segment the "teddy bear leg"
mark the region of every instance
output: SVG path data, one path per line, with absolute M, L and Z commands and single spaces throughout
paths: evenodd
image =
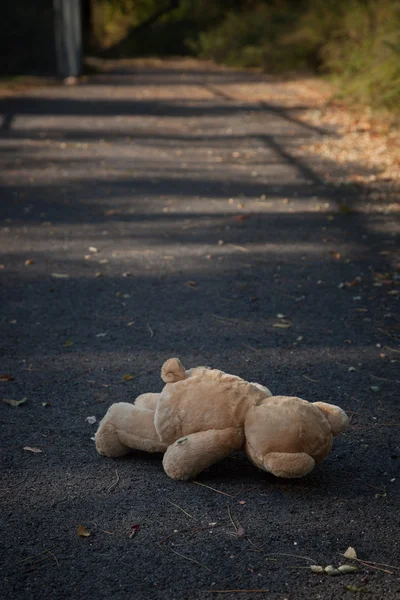
M 263 459 L 263 463 L 265 470 L 278 477 L 287 478 L 299 478 L 309 473 L 315 467 L 315 461 L 311 456 L 305 453 L 294 453 L 272 452 L 265 455 Z
M 95 436 L 95 442 L 98 453 L 104 456 L 111 457 L 119 457 L 129 453 L 131 449 L 120 442 L 116 428 L 111 422 L 102 422 Z
M 232 451 L 240 449 L 243 446 L 244 436 L 242 428 L 236 428 L 232 427 L 221 430 L 209 430 L 188 435 L 181 438 L 167 448 L 163 461 L 164 471 L 173 479 L 186 480 L 193 479 L 197 474 L 218 461 L 228 456 Z
M 120 402 L 111 406 L 102 420 L 95 436 L 96 448 L 100 454 L 111 457 L 117 457 L 128 453 L 132 449 L 136 449 L 151 452 L 163 452 L 167 449 L 167 444 L 161 442 L 154 425 L 154 411 L 147 409 L 141 409 L 130 403 Z

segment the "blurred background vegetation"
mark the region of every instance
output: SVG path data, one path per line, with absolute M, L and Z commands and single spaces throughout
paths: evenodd
M 311 71 L 334 79 L 342 95 L 355 101 L 400 111 L 400 0 L 183 0 L 179 1 L 159 0 L 91 0 L 91 32 L 87 39 L 87 49 L 89 53 L 113 57 L 188 55 L 214 60 L 228 65 L 259 68 L 267 72 L 282 74 L 290 72 Z
M 301 72 L 312 72 L 333 79 L 341 96 L 352 101 L 400 112 L 400 0 L 81 0 L 85 55 L 107 58 L 119 58 L 153 56 L 191 56 L 208 59 L 233 66 L 258 68 L 266 72 L 283 75 Z M 49 37 L 46 32 L 52 27 L 52 0 L 19 0 L 14 3 L 6 3 L 6 15 L 0 23 L 0 58 L 0 71 L 4 73 L 18 72 L 17 66 L 13 69 L 13 62 L 21 64 L 21 52 L 31 63 L 39 52 L 42 56 L 42 63 L 53 60 L 54 52 L 49 51 Z

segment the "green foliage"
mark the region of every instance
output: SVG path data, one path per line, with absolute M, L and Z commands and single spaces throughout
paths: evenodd
M 342 90 L 342 95 L 375 105 L 381 105 L 391 109 L 400 110 L 400 3 L 389 0 L 382 0 L 378 3 L 373 1 L 352 0 L 343 14 L 333 37 L 327 40 L 321 51 L 325 70 L 334 75 Z
M 280 73 L 302 69 L 310 69 L 334 78 L 343 96 L 374 105 L 400 110 L 400 0 L 181 0 L 180 6 L 164 15 L 150 28 L 128 37 L 124 50 L 130 56 L 158 54 L 192 54 L 226 64 L 250 67 L 259 67 L 267 71 Z M 96 6 L 101 7 L 103 38 L 103 47 L 110 45 L 124 37 L 130 28 L 144 21 L 153 13 L 168 4 L 168 0 L 96 0 Z
M 258 2 L 240 12 L 231 12 L 216 26 L 200 33 L 194 46 L 200 56 L 239 66 L 258 66 L 270 72 L 284 72 L 290 70 L 307 68 L 331 75 L 336 81 L 343 96 L 373 105 L 386 107 L 393 110 L 400 110 L 400 2 L 396 0 L 309 0 L 294 2 L 287 0 L 276 0 L 268 3 Z

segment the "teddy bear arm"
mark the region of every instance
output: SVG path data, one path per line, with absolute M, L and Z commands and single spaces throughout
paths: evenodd
M 164 470 L 172 479 L 187 480 L 192 479 L 202 471 L 218 461 L 228 456 L 232 451 L 240 449 L 243 445 L 244 437 L 243 429 L 240 427 L 230 427 L 222 430 L 209 430 L 188 435 L 177 440 L 176 442 L 169 446 L 164 456 L 163 462 Z
M 347 429 L 349 423 L 349 419 L 344 411 L 338 406 L 323 402 L 314 402 L 313 405 L 319 409 L 323 413 L 325 417 L 328 421 L 331 427 L 332 432 L 334 436 L 338 435 Z
M 149 452 L 164 452 L 168 445 L 161 441 L 156 431 L 154 424 L 154 411 L 137 407 L 128 403 L 117 403 L 112 405 L 101 422 L 95 437 L 97 451 L 103 455 L 111 457 L 117 457 L 126 454 L 133 449 L 141 450 Z

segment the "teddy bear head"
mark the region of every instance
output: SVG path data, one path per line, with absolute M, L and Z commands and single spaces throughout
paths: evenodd
M 253 463 L 260 468 L 281 477 L 301 477 L 309 472 L 319 463 L 326 458 L 332 446 L 333 438 L 347 428 L 349 421 L 347 416 L 342 409 L 334 405 L 321 402 L 311 403 L 296 397 L 280 396 L 272 396 L 263 400 L 247 412 L 245 422 L 245 449 L 248 456 Z

